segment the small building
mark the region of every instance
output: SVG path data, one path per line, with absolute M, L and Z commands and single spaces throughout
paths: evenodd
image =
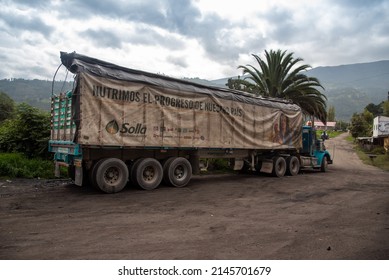
M 376 116 L 378 117 L 374 118 L 373 125 L 373 137 L 380 137 L 385 136 L 389 137 L 389 117 L 381 116 Z
M 373 142 L 375 145 L 384 146 L 386 150 L 388 149 L 389 139 L 389 117 L 381 116 L 376 116 L 378 117 L 374 118 L 373 125 Z

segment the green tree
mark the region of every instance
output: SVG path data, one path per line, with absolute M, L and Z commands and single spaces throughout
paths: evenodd
M 326 123 L 327 114 L 326 107 L 326 96 L 320 92 L 318 88 L 324 89 L 317 78 L 313 77 L 309 77 L 301 73 L 311 67 L 306 64 L 298 66 L 297 64 L 303 60 L 300 58 L 293 58 L 293 53 L 286 53 L 286 51 L 276 50 L 265 51 L 265 60 L 261 59 L 258 55 L 252 54 L 258 64 L 259 68 L 254 67 L 253 65 L 239 66 L 238 68 L 243 69 L 243 73 L 244 79 L 240 81 L 245 91 L 265 97 L 271 97 L 289 99 L 301 107 L 304 114 L 315 117 Z
M 16 116 L 3 122 L 0 126 L 0 151 L 7 152 L 17 152 L 25 154 L 28 158 L 39 157 L 45 157 L 48 155 L 47 148 L 47 144 L 50 133 L 50 115 L 22 102 L 16 108 Z
M 332 122 L 336 121 L 335 120 L 335 110 L 334 106 L 329 106 L 329 108 L 327 114 L 327 121 Z
M 383 115 L 389 117 L 389 100 L 385 101 L 384 101 L 382 105 L 383 109 Z
M 373 114 L 374 117 L 379 116 L 383 114 L 383 102 L 379 103 L 381 104 L 376 105 L 372 103 L 368 104 L 365 108 L 365 110 L 366 110 Z
M 335 129 L 337 130 L 344 131 L 348 129 L 349 125 L 350 124 L 346 122 L 341 120 L 338 120 L 336 123 Z
M 2 92 L 0 92 L 0 123 L 5 120 L 11 118 L 14 112 L 14 102 L 6 93 Z
M 373 121 L 374 117 L 372 113 L 365 109 L 363 113 L 360 114 L 354 113 L 351 119 L 350 128 L 351 135 L 355 138 L 360 137 L 370 137 L 372 134 L 372 129 Z

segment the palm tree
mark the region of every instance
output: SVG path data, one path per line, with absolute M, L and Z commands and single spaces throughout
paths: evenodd
M 266 97 L 270 97 L 281 98 L 290 100 L 301 107 L 304 114 L 313 117 L 315 117 L 326 123 L 327 110 L 326 112 L 326 96 L 319 91 L 318 88 L 324 89 L 317 78 L 307 76 L 301 72 L 306 70 L 312 66 L 305 64 L 299 66 L 296 64 L 304 60 L 300 58 L 293 58 L 293 53 L 286 53 L 286 51 L 277 50 L 277 51 L 270 50 L 270 52 L 265 51 L 265 60 L 261 59 L 258 55 L 252 54 L 259 65 L 259 69 L 251 65 L 237 67 L 243 70 L 244 79 L 240 79 L 235 81 L 241 85 L 240 89 L 250 93 Z

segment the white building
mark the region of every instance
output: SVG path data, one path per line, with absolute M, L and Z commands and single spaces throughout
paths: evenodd
M 373 127 L 373 138 L 384 137 L 388 137 L 389 135 L 389 117 L 381 116 L 376 116 L 378 117 L 374 118 Z

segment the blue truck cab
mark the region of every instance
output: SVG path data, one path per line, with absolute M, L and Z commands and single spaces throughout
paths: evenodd
M 311 126 L 303 126 L 302 133 L 302 148 L 300 152 L 302 162 L 301 167 L 304 168 L 310 167 L 313 168 L 320 168 L 320 170 L 324 172 L 327 171 L 328 164 L 332 164 L 333 162 L 330 153 L 327 151 L 323 140 L 317 138 L 315 128 Z

